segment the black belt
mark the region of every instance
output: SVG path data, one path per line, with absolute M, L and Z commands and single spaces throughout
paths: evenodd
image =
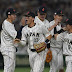
M 36 49 L 29 49 L 33 52 L 36 52 Z

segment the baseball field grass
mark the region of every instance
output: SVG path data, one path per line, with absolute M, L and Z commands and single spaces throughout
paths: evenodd
M 30 67 L 17 67 L 15 70 L 15 72 L 30 72 Z M 45 67 L 44 72 L 49 72 L 49 68 Z M 1 72 L 3 72 L 2 68 L 0 71 Z M 65 69 L 64 68 L 64 70 L 65 70 Z

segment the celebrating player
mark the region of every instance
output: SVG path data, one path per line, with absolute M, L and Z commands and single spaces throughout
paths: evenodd
M 66 22 L 66 27 L 67 31 L 58 35 L 57 37 L 57 41 L 63 41 L 63 54 L 65 55 L 65 59 L 67 68 L 66 67 L 66 72 L 72 72 L 72 19 L 67 19 Z
M 46 28 L 50 27 L 49 26 L 49 22 L 46 18 L 45 20 L 47 13 L 47 8 L 42 6 L 42 7 L 39 8 L 37 14 L 39 15 L 35 17 L 35 21 L 33 21 L 39 25 L 45 25 Z
M 51 38 L 51 36 L 48 31 L 45 27 L 44 25 L 40 26 L 38 24 L 34 23 L 35 14 L 32 12 L 30 12 L 27 14 L 28 18 L 27 25 L 29 26 L 25 26 L 22 31 L 22 37 L 21 41 L 20 41 L 22 45 L 25 45 L 27 42 L 29 45 L 28 49 L 29 59 L 31 70 L 31 72 L 43 72 L 44 68 L 45 58 L 46 60 L 46 54 L 45 50 L 48 48 L 50 48 L 50 44 L 49 41 Z
M 15 30 L 14 25 L 12 22 L 16 19 L 16 13 L 15 9 L 11 8 L 8 9 L 7 9 L 6 13 L 7 19 L 5 19 L 2 25 L 1 38 L 1 52 L 3 56 L 4 60 L 4 72 L 14 72 L 15 68 L 15 61 L 16 55 L 15 57 L 16 51 L 16 49 L 14 45 L 14 39 L 16 38 L 20 38 L 19 35 L 21 35 L 22 26 L 18 32 Z
M 54 20 L 50 22 L 49 26 L 50 24 L 50 26 L 48 30 L 50 31 L 53 36 L 53 38 L 51 40 L 50 48 L 52 52 L 52 60 L 50 64 L 50 72 L 56 72 L 58 70 L 61 72 L 63 72 L 63 59 L 62 46 L 62 42 L 58 41 L 55 40 L 55 36 L 57 33 L 61 33 L 63 30 L 62 31 L 60 22 L 62 21 L 63 15 L 64 15 L 62 10 L 58 9 L 54 14 Z

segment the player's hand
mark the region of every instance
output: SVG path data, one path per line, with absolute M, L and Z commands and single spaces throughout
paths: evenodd
M 14 41 L 14 45 L 15 43 L 19 43 L 20 41 L 21 40 L 16 38 Z

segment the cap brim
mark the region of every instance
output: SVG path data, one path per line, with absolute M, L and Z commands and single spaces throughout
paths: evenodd
M 59 14 L 57 15 L 64 16 L 64 14 L 63 14 Z
M 38 12 L 41 14 L 45 14 L 47 12 Z
M 55 15 L 64 16 L 64 14 L 60 14 L 54 13 Z
M 18 12 L 14 12 L 16 13 L 12 13 L 9 15 L 13 14 L 17 14 L 16 15 L 20 13 Z
M 29 15 L 25 15 L 23 16 L 30 17 L 30 15 Z

